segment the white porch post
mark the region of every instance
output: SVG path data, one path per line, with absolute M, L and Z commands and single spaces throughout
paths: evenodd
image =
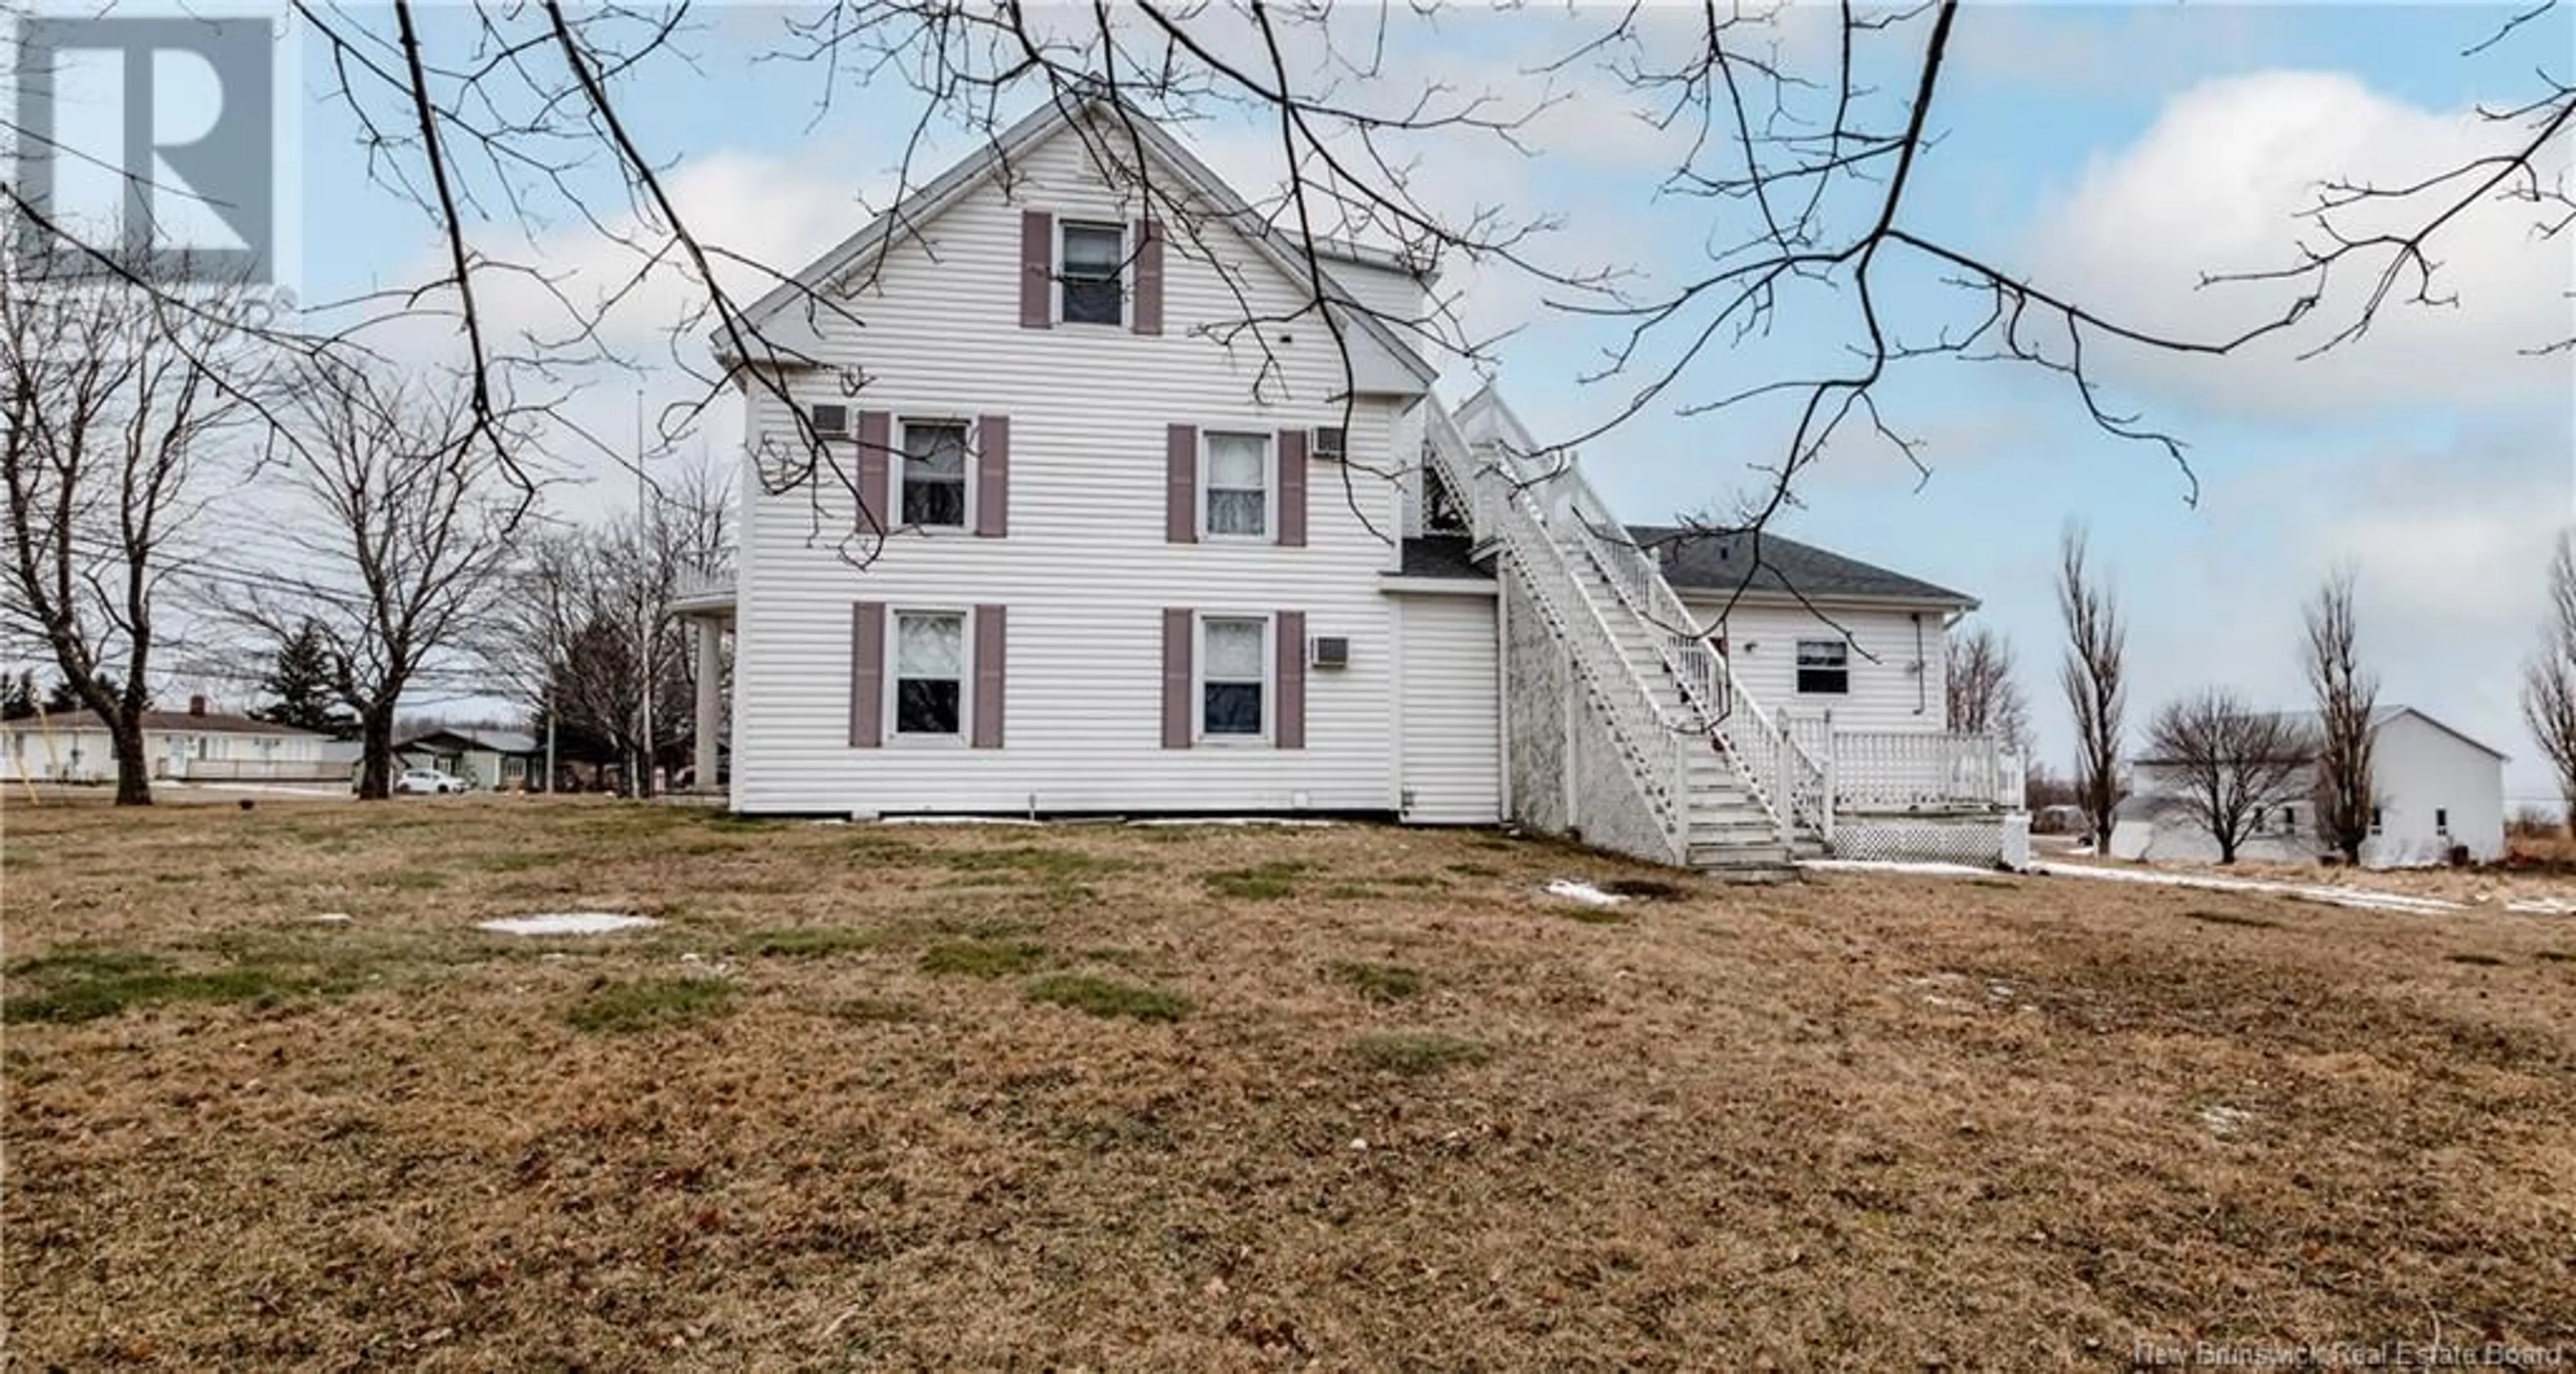
M 1825 756 L 1823 769 L 1822 838 L 1829 846 L 1833 840 L 1838 786 L 1838 741 L 1833 726 L 1831 709 L 1827 707 L 1823 713 L 1823 736 Z
M 693 763 L 695 791 L 716 792 L 719 773 L 718 738 L 721 720 L 722 622 L 711 616 L 701 616 L 694 619 L 697 640 Z

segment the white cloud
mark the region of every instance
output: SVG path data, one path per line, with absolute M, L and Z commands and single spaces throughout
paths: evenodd
M 2326 180 L 2399 187 L 2488 155 L 2528 134 L 2468 112 L 2424 110 L 2386 97 L 2343 74 L 2275 71 L 2207 82 L 2167 101 L 2154 125 L 2132 145 L 2092 161 L 2077 185 L 2043 214 L 2032 252 L 2041 281 L 2147 330 L 2201 339 L 2223 338 L 2278 313 L 2295 293 L 2277 284 L 2199 285 L 2204 273 L 2272 269 L 2296 262 L 2298 243 L 2326 244 L 2317 226 L 2298 217 Z M 2489 201 L 2461 216 L 2433 242 L 2434 295 L 2457 297 L 2457 306 L 2411 306 L 2412 280 L 2402 281 L 2368 336 L 2307 363 L 2294 359 L 2355 316 L 2387 256 L 2369 253 L 2347 262 L 2307 322 L 2223 360 L 2128 353 L 2111 360 L 2118 380 L 2227 410 L 2264 414 L 2316 414 L 2376 404 L 2490 402 L 2565 392 L 2570 359 L 2520 357 L 2516 352 L 2564 337 L 2570 327 L 2571 245 L 2535 236 L 2543 212 L 2526 203 Z M 2401 206 L 2387 201 L 2342 213 L 2333 222 L 2349 237 L 2428 219 L 2437 203 L 2429 198 Z M 2565 174 L 2564 142 L 2550 151 L 2553 174 Z

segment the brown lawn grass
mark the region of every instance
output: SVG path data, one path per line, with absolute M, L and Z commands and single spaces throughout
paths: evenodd
M 1764 890 L 1691 880 L 1604 923 L 1533 892 L 1546 877 L 1673 878 L 1547 845 L 1424 831 L 875 828 L 743 823 L 688 810 L 482 798 L 119 814 L 97 806 L 11 807 L 5 818 L 7 1351 L 27 1367 L 151 1366 L 1408 1368 L 2118 1366 L 2138 1341 L 2576 1340 L 2576 922 L 2479 914 L 2439 920 L 2071 880 L 1835 878 Z M 476 933 L 474 919 L 566 907 L 642 910 L 666 923 L 640 935 L 528 941 Z

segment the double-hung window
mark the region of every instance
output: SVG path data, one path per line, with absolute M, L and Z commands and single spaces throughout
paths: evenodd
M 1204 532 L 1212 537 L 1267 538 L 1271 532 L 1272 440 L 1268 434 L 1211 432 L 1204 434 L 1202 487 Z
M 1259 739 L 1267 728 L 1268 621 L 1261 617 L 1209 617 L 1201 619 L 1200 674 L 1201 737 L 1211 740 Z
M 963 527 L 967 520 L 967 425 L 961 421 L 908 421 L 903 422 L 899 479 L 902 524 L 923 527 Z
M 965 613 L 954 611 L 897 611 L 894 615 L 894 664 L 891 708 L 893 733 L 898 738 L 960 738 L 965 701 Z
M 1796 691 L 1801 694 L 1846 695 L 1849 691 L 1848 642 L 1840 640 L 1799 640 L 1796 647 Z
M 1126 257 L 1124 228 L 1116 225 L 1065 223 L 1060 248 L 1061 319 L 1068 323 L 1119 325 L 1124 324 L 1123 271 Z

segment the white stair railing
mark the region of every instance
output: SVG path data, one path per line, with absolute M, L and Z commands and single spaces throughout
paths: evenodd
M 1450 417 L 1434 402 L 1427 430 L 1429 458 L 1453 490 L 1471 491 L 1471 540 L 1503 551 L 1557 638 L 1568 646 L 1575 671 L 1598 705 L 1613 742 L 1629 762 L 1628 772 L 1662 832 L 1675 862 L 1687 862 L 1689 821 L 1688 764 L 1695 741 L 1656 704 L 1646 679 L 1619 647 L 1605 608 L 1584 588 L 1562 545 L 1548 536 L 1536 502 L 1514 473 L 1478 464 Z
M 1643 630 L 1694 718 L 1687 727 L 1715 741 L 1786 840 L 1794 840 L 1800 828 L 1822 836 L 1829 830 L 1824 768 L 1738 682 L 1721 655 L 1698 633 L 1699 626 L 1648 552 L 1635 544 L 1573 463 L 1550 463 L 1513 452 L 1507 444 L 1494 447 L 1522 498 L 1545 489 L 1545 502 L 1529 501 L 1529 509 L 1556 544 L 1589 561 L 1611 589 L 1620 613 Z

